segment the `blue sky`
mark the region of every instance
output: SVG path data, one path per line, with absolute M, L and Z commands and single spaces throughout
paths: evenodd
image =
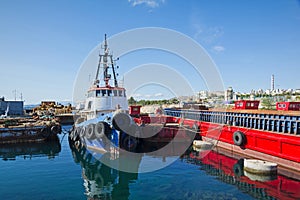
M 187 35 L 199 43 L 207 52 L 216 64 L 224 82 L 225 87 L 231 86 L 236 90 L 244 92 L 259 88 L 266 89 L 270 88 L 270 77 L 274 73 L 277 88 L 300 88 L 300 81 L 299 77 L 300 67 L 300 1 L 286 0 L 252 0 L 209 0 L 203 1 L 199 0 L 189 1 L 153 0 L 87 1 L 53 0 L 49 1 L 29 0 L 1 0 L 0 5 L 0 67 L 1 71 L 0 86 L 0 96 L 4 96 L 8 99 L 14 99 L 13 89 L 18 91 L 17 99 L 22 94 L 26 104 L 39 102 L 43 100 L 72 100 L 73 85 L 80 66 L 91 50 L 103 40 L 104 32 L 111 36 L 130 29 L 146 27 L 159 27 L 172 29 Z M 128 70 L 133 66 L 144 63 L 155 62 L 171 65 L 176 65 L 174 57 L 173 62 L 166 62 L 170 59 L 169 55 L 163 56 L 155 52 L 149 52 L 149 56 L 142 56 L 137 52 L 121 59 L 119 63 L 120 67 L 126 66 Z M 185 77 L 191 80 L 194 91 L 207 89 L 192 74 L 188 78 L 189 70 L 182 61 L 177 61 L 177 68 L 181 68 L 178 63 L 182 64 L 181 69 L 186 73 Z

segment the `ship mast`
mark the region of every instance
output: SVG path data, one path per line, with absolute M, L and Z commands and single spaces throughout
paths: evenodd
M 99 78 L 98 78 L 101 65 L 102 64 L 103 66 L 103 78 L 105 83 L 105 87 L 109 87 L 109 81 L 111 78 L 111 74 L 107 73 L 110 67 L 111 64 L 112 72 L 113 72 L 114 84 L 115 87 L 118 87 L 118 84 L 115 71 L 114 64 L 113 56 L 110 53 L 109 55 L 109 50 L 107 42 L 106 34 L 105 33 L 104 48 L 104 54 L 99 54 L 99 61 L 97 69 L 96 76 L 94 83 L 94 85 L 98 85 L 99 81 Z M 108 59 L 110 59 L 110 63 L 109 64 Z M 101 62 L 102 60 L 102 63 Z

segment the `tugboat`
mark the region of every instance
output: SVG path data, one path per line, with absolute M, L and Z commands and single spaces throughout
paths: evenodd
M 128 151 L 133 151 L 136 149 L 138 142 L 138 137 L 134 137 L 136 125 L 131 117 L 128 113 L 128 104 L 126 96 L 126 90 L 118 84 L 117 75 L 116 77 L 115 61 L 108 47 L 107 39 L 105 35 L 103 54 L 99 54 L 99 61 L 94 82 L 93 83 L 87 92 L 87 96 L 84 109 L 79 113 L 81 117 L 77 119 L 72 131 L 71 131 L 70 136 L 71 140 L 75 141 L 77 145 L 84 145 L 87 149 L 99 152 L 103 154 L 109 151 L 111 147 L 120 147 Z M 101 78 L 100 74 L 103 75 L 103 79 Z

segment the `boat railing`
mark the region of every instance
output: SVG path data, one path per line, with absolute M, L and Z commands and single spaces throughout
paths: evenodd
M 272 132 L 293 134 L 296 135 L 300 135 L 300 116 L 279 115 L 269 114 L 238 113 L 228 112 L 210 111 L 188 110 L 181 110 L 165 109 L 164 111 L 166 115 L 182 118 L 190 119 L 205 122 L 215 123 L 227 125 L 232 126 L 236 126 Z

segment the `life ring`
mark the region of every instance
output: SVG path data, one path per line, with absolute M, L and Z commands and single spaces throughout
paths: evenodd
M 128 135 L 126 135 L 122 141 L 122 145 L 125 150 L 130 151 L 132 152 L 136 150 L 138 142 L 136 138 Z
M 53 134 L 57 134 L 60 133 L 60 127 L 55 125 L 51 127 L 51 131 Z
M 96 138 L 95 133 L 94 135 L 95 125 L 94 124 L 90 124 L 86 127 L 85 132 L 86 132 L 85 135 L 88 139 L 92 140 Z
M 114 115 L 112 119 L 112 122 L 113 126 L 116 130 L 125 132 L 129 130 L 128 129 L 130 125 L 132 120 L 130 116 L 128 114 L 120 112 L 119 112 L 115 114 Z
M 233 140 L 235 145 L 240 146 L 244 145 L 246 141 L 246 138 L 243 132 L 239 131 L 235 131 L 237 132 L 234 132 L 233 136 Z
M 99 122 L 95 125 L 94 134 L 95 134 L 95 138 L 99 138 L 97 139 L 104 137 L 104 135 L 108 135 L 110 132 L 111 131 L 109 125 L 105 122 Z

